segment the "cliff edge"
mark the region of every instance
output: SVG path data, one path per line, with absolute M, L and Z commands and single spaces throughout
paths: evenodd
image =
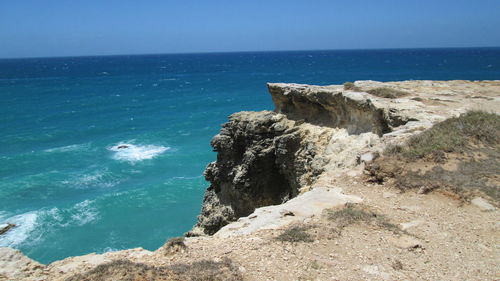
M 372 161 L 387 145 L 401 142 L 410 135 L 423 131 L 438 122 L 472 108 L 485 108 L 485 99 L 473 98 L 474 92 L 469 96 L 449 93 L 457 90 L 450 85 L 459 82 L 412 81 L 388 83 L 371 81 L 358 81 L 353 89 L 346 89 L 342 86 L 319 86 L 295 84 L 269 83 L 268 88 L 275 105 L 275 112 L 242 112 L 231 115 L 228 123 L 224 124 L 219 134 L 214 137 L 211 144 L 217 154 L 217 160 L 208 165 L 204 174 L 210 185 L 205 194 L 198 222 L 188 236 L 212 235 L 226 225 L 240 218 L 250 215 L 256 208 L 283 203 L 316 185 L 321 185 L 320 177 L 354 167 L 362 162 Z M 369 93 L 380 89 L 403 94 L 399 99 L 382 97 Z
M 275 105 L 275 111 L 234 113 L 210 143 L 217 153 L 217 160 L 208 165 L 204 174 L 210 185 L 206 191 L 198 222 L 187 235 L 191 237 L 173 239 L 155 251 L 134 249 L 72 257 L 46 265 L 31 260 L 15 250 L 0 247 L 0 280 L 156 280 L 495 280 L 498 276 L 499 245 L 498 226 L 499 188 L 500 81 L 410 81 L 394 82 L 359 81 L 344 85 L 318 86 L 294 84 L 270 83 L 268 88 Z M 460 190 L 475 191 L 461 194 Z

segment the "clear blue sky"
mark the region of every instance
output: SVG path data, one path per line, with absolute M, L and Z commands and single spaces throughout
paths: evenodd
M 4 0 L 0 7 L 0 58 L 18 57 L 165 53 L 246 51 L 281 50 L 440 47 L 500 46 L 500 0 L 294 0 L 165 0 L 161 1 L 145 0 Z

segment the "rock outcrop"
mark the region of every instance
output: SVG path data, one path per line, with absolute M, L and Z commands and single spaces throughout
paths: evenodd
M 216 162 L 210 163 L 206 169 L 204 175 L 211 184 L 205 194 L 202 210 L 197 226 L 190 234 L 213 234 L 226 224 L 239 218 L 251 214 L 257 207 L 280 204 L 296 196 L 303 187 L 311 184 L 322 171 L 325 159 L 321 157 L 330 138 L 329 129 L 306 125 L 287 119 L 285 115 L 268 111 L 261 112 L 242 112 L 230 115 L 230 122 L 224 124 L 219 134 L 214 137 L 211 143 L 214 149 L 218 153 Z
M 28 277 L 37 275 L 41 273 L 44 266 L 37 262 L 32 260 L 24 255 L 18 250 L 12 249 L 10 248 L 0 247 L 0 280 L 23 280 L 28 278 Z
M 454 107 L 450 108 L 446 103 L 437 101 L 436 94 L 443 91 L 448 98 L 454 95 L 442 88 L 456 82 L 413 81 L 386 83 L 371 81 L 357 81 L 357 91 L 346 90 L 340 85 L 325 86 L 273 83 L 267 84 L 275 106 L 275 111 L 241 112 L 231 115 L 228 123 L 224 124 L 219 134 L 214 137 L 211 144 L 217 153 L 217 161 L 209 164 L 204 173 L 210 185 L 205 193 L 201 213 L 195 226 L 187 236 L 211 235 L 227 224 L 250 214 L 258 207 L 281 204 L 316 185 L 325 185 L 328 181 L 319 178 L 329 178 L 340 169 L 349 169 L 369 158 L 373 159 L 387 144 L 400 142 L 408 136 L 430 127 L 433 123 L 462 112 L 471 105 L 472 100 L 462 95 L 453 98 Z M 383 86 L 407 91 L 408 95 L 403 98 L 390 99 L 373 96 L 365 91 Z M 425 89 L 427 93 L 419 92 Z
M 305 122 L 321 126 L 336 128 L 346 128 L 349 134 L 358 134 L 370 132 L 380 135 L 391 131 L 390 126 L 397 126 L 401 125 L 399 121 L 388 118 L 383 108 L 376 107 L 363 93 L 353 92 L 345 92 L 337 86 L 329 87 L 324 87 L 295 84 L 279 84 L 269 83 L 268 88 L 276 107 L 274 111 L 287 115 L 287 117 L 293 120 L 302 120 Z
M 241 112 L 231 115 L 228 123 L 224 124 L 219 134 L 214 137 L 211 144 L 217 153 L 217 161 L 209 164 L 204 173 L 205 177 L 211 184 L 205 194 L 202 208 L 197 225 L 187 235 L 192 236 L 205 234 L 212 235 L 222 227 L 239 218 L 250 215 L 256 208 L 283 203 L 299 194 L 301 190 L 307 190 L 330 163 L 334 155 L 360 150 L 367 145 L 371 145 L 378 136 L 391 131 L 391 127 L 397 123 L 382 107 L 376 107 L 364 93 L 344 92 L 338 87 L 320 87 L 292 84 L 269 84 L 268 87 L 276 107 L 275 111 L 249 112 Z M 356 155 L 353 155 L 350 163 L 356 164 Z M 362 140 L 360 145 L 349 135 L 356 135 L 355 140 Z

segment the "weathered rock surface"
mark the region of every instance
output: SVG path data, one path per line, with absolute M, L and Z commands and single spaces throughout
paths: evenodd
M 357 134 L 371 132 L 381 135 L 390 131 L 390 126 L 400 125 L 400 121 L 385 113 L 383 108 L 377 107 L 371 102 L 366 93 L 350 92 L 343 91 L 343 88 L 336 86 L 317 86 L 294 84 L 269 83 L 268 88 L 276 107 L 275 111 L 287 115 L 287 117 L 293 120 L 303 120 L 308 123 L 323 126 L 335 128 L 346 128 L 349 134 Z
M 20 251 L 10 248 L 0 247 L 0 280 L 21 280 L 40 273 L 45 266 L 38 263 L 39 262 L 34 261 L 23 255 Z
M 452 89 L 448 91 L 447 84 L 456 82 L 411 81 L 387 83 L 372 81 L 357 81 L 356 85 L 366 90 L 383 86 L 406 90 L 410 95 L 397 99 L 380 98 L 364 92 L 349 91 L 338 85 L 325 86 L 273 83 L 267 84 L 275 106 L 275 111 L 241 112 L 231 115 L 228 123 L 224 124 L 219 134 L 214 137 L 211 144 L 217 153 L 217 161 L 209 164 L 205 171 L 205 177 L 211 183 L 205 194 L 201 212 L 196 225 L 187 235 L 192 236 L 216 233 L 219 229 L 241 217 L 250 215 L 256 208 L 280 204 L 317 185 L 329 187 L 328 181 L 342 170 L 350 169 L 358 164 L 371 162 L 386 145 L 400 142 L 409 136 L 430 127 L 435 123 L 479 105 L 484 108 L 485 99 L 471 100 Z M 436 104 L 436 96 L 442 91 L 453 106 L 442 102 Z M 494 93 L 487 99 L 495 100 Z M 475 83 L 466 86 L 481 87 Z M 420 92 L 423 88 L 428 92 Z
M 218 153 L 217 161 L 209 164 L 205 172 L 205 177 L 211 184 L 206 192 L 199 221 L 192 234 L 213 234 L 222 227 L 237 218 L 249 215 L 258 207 L 280 204 L 299 194 L 300 189 L 311 184 L 317 175 L 321 173 L 325 164 L 325 159 L 321 157 L 330 139 L 332 130 L 306 124 L 298 124 L 294 121 L 287 119 L 285 115 L 272 112 L 241 112 L 230 116 L 230 122 L 226 123 L 219 134 L 214 137 L 211 144 Z
M 341 206 L 347 203 L 359 203 L 363 200 L 360 197 L 343 194 L 341 188 L 336 188 L 328 189 L 323 187 L 319 187 L 307 192 L 303 193 L 283 204 L 258 208 L 252 215 L 238 219 L 238 221 L 224 227 L 218 231 L 215 235 L 222 238 L 237 235 L 244 235 L 253 233 L 260 230 L 273 229 L 277 229 L 289 224 L 301 222 L 313 216 L 321 215 L 322 211 L 327 208 L 332 208 Z

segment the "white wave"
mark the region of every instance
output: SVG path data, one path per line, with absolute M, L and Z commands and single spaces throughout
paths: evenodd
M 24 241 L 29 237 L 31 232 L 35 230 L 37 222 L 38 214 L 37 212 L 30 212 L 18 215 L 2 220 L 2 222 L 15 224 L 16 226 L 4 234 L 0 236 L 0 247 L 15 247 L 20 244 Z
M 117 248 L 107 247 L 104 248 L 96 251 L 98 254 L 102 254 L 112 252 L 120 251 L 122 249 Z
M 118 160 L 132 162 L 136 162 L 148 159 L 151 159 L 161 154 L 170 149 L 170 147 L 161 146 L 153 145 L 137 145 L 126 143 L 120 143 L 107 149 L 116 153 L 113 154 L 113 159 Z
M 82 226 L 99 220 L 99 213 L 92 200 L 85 200 L 67 209 L 60 209 L 56 207 L 49 209 L 33 211 L 6 218 L 4 212 L 0 218 L 0 223 L 12 223 L 17 225 L 4 234 L 0 236 L 0 247 L 16 247 L 23 243 L 27 243 L 31 245 L 42 239 L 45 233 L 51 231 L 57 231 L 58 228 L 62 228 L 70 226 Z
M 120 183 L 121 180 L 107 171 L 107 169 L 99 170 L 87 174 L 79 175 L 75 176 L 68 180 L 61 181 L 62 184 L 77 188 L 83 189 L 95 187 L 108 188 L 112 187 Z
M 51 228 L 60 227 L 76 226 L 80 226 L 97 221 L 99 218 L 99 213 L 95 205 L 95 200 L 85 200 L 67 209 L 60 209 L 56 207 L 46 211 L 42 212 L 39 216 L 40 220 L 42 220 L 46 226 L 50 226 Z
M 94 221 L 99 218 L 98 217 L 99 212 L 98 214 L 97 208 L 93 206 L 94 201 L 89 200 L 85 200 L 85 201 L 79 203 L 74 206 L 72 211 L 75 213 L 71 215 L 72 222 L 71 220 L 71 222 L 76 224 L 80 226 L 87 224 Z
M 65 146 L 47 149 L 44 150 L 44 152 L 49 152 L 47 153 L 56 152 L 68 152 L 73 151 L 84 150 L 88 149 L 90 145 L 87 143 L 83 144 L 76 144 Z

